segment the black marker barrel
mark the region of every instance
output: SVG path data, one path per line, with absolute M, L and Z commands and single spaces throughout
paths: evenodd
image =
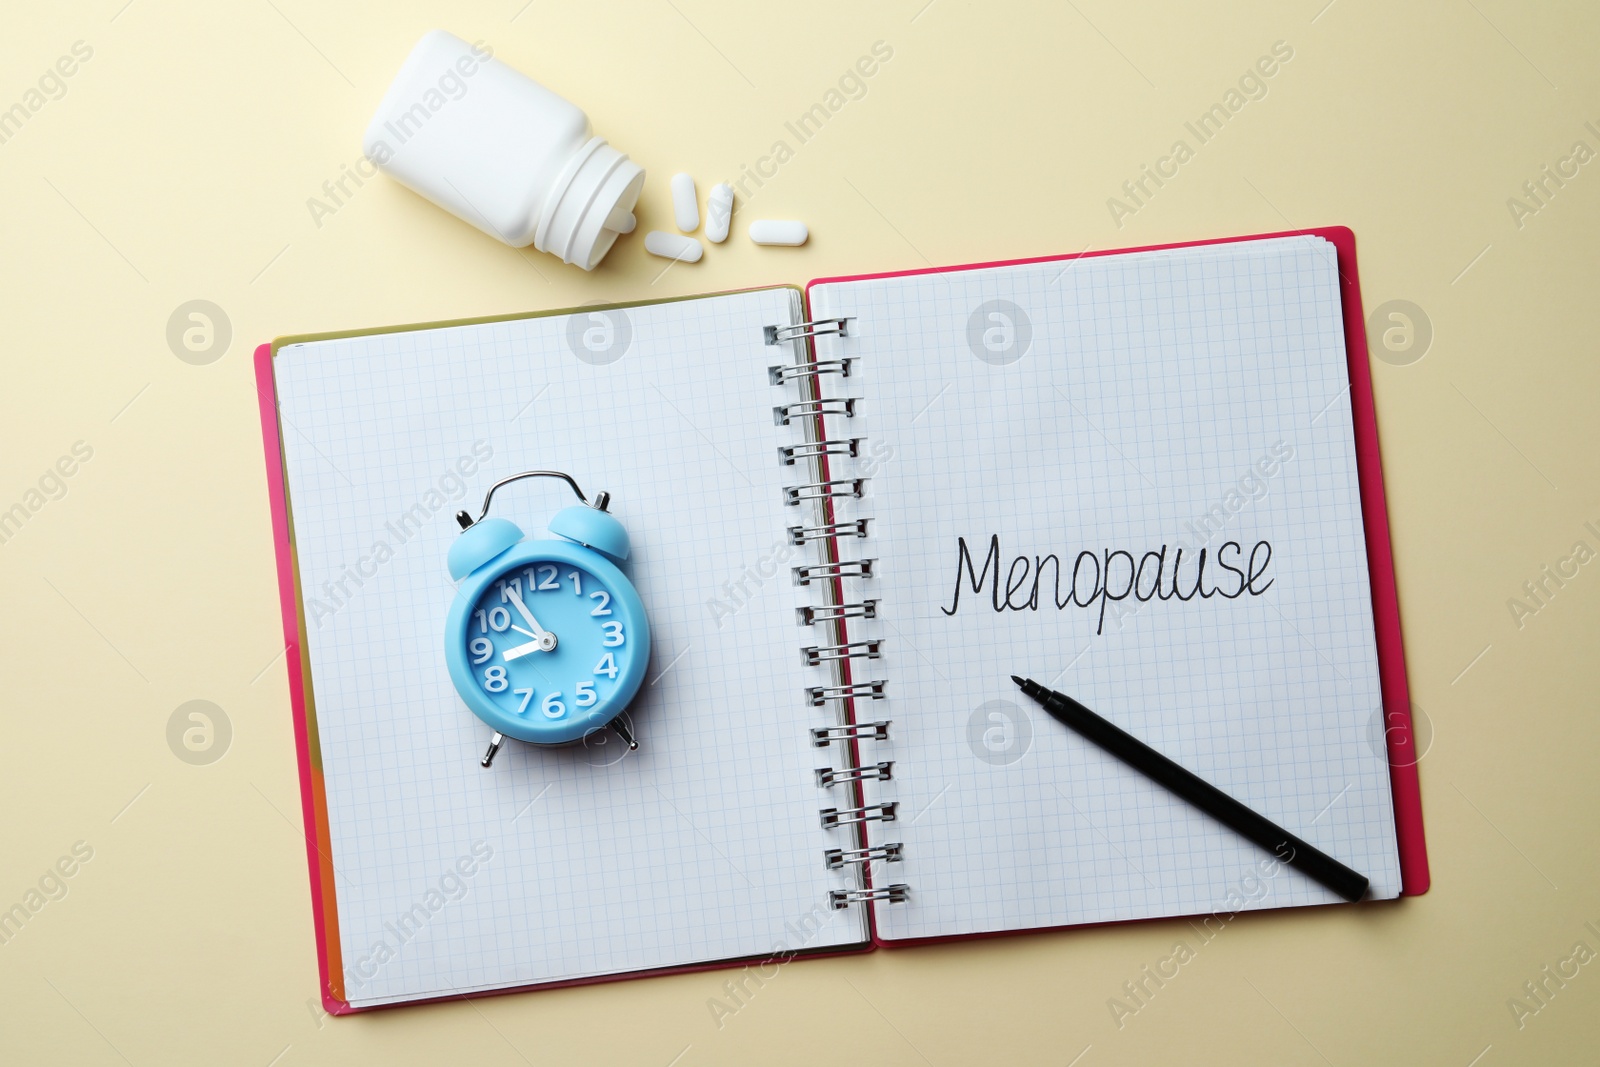
M 1285 862 L 1318 881 L 1348 901 L 1359 901 L 1368 890 L 1368 879 L 1259 814 L 1071 698 L 1032 681 L 1013 675 L 1013 681 L 1058 721 Z

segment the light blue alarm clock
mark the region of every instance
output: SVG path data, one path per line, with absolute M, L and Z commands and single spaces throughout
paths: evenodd
M 506 736 L 535 745 L 558 745 L 578 741 L 609 725 L 632 750 L 638 745 L 619 716 L 638 692 L 647 670 L 651 634 L 640 596 L 618 565 L 628 558 L 631 542 L 622 524 L 607 512 L 609 494 L 601 492 L 590 502 L 570 475 L 553 471 L 529 471 L 505 478 L 491 487 L 476 521 L 465 510 L 456 514 L 463 531 L 448 553 L 448 573 L 460 583 L 445 625 L 445 653 L 450 676 L 464 703 L 494 731 L 481 765 L 488 768 Z M 547 524 L 553 538 L 529 539 L 518 526 L 505 518 L 486 518 L 494 492 L 514 480 L 549 476 L 563 480 L 583 503 L 561 509 Z

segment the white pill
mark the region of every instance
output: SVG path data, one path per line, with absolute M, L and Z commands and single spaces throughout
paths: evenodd
M 713 243 L 722 243 L 729 234 L 734 197 L 733 188 L 727 183 L 718 183 L 709 193 L 707 207 L 706 238 Z
M 691 233 L 699 227 L 700 219 L 696 188 L 693 177 L 686 173 L 680 173 L 673 176 L 670 183 L 672 195 L 675 221 L 678 229 L 686 233 Z
M 611 212 L 606 221 L 605 227 L 621 234 L 631 233 L 637 224 L 631 209 L 633 205 L 619 203 Z
M 758 220 L 750 224 L 748 232 L 750 239 L 758 245 L 773 245 L 796 246 L 806 243 L 809 231 L 805 223 L 795 220 Z
M 697 239 L 661 231 L 651 231 L 645 236 L 644 243 L 646 251 L 654 255 L 690 263 L 699 261 L 703 254 L 703 247 Z

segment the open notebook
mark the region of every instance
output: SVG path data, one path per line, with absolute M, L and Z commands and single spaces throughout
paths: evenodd
M 1014 690 L 1014 672 L 1062 689 L 1370 879 L 1375 899 L 1426 889 L 1427 873 L 1351 237 L 1331 230 L 1186 247 L 823 282 L 627 307 L 276 342 L 257 351 L 325 1002 L 338 1012 L 414 1000 L 872 947 L 876 943 L 1323 902 L 1336 897 L 1189 808 L 1048 719 Z M 477 764 L 489 733 L 454 693 L 441 653 L 454 513 L 504 476 L 534 467 L 564 470 L 608 492 L 635 545 L 629 569 L 655 633 L 648 680 L 628 712 L 640 750 L 600 741 L 547 750 L 510 742 L 489 771 Z M 528 489 L 505 511 L 533 534 L 562 501 Z

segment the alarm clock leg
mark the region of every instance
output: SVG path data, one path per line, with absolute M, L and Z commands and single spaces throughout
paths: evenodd
M 630 751 L 637 750 L 639 745 L 619 714 L 609 725 L 611 729 L 625 742 Z
M 481 766 L 488 769 L 501 746 L 504 740 L 503 735 L 499 732 L 495 732 L 492 737 L 487 751 L 481 761 Z

